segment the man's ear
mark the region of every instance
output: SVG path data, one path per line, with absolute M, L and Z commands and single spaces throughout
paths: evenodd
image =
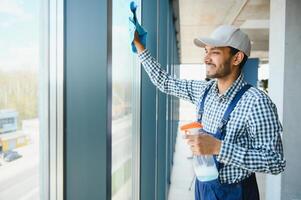
M 237 66 L 242 62 L 244 57 L 244 53 L 240 51 L 236 53 L 233 57 L 233 65 Z

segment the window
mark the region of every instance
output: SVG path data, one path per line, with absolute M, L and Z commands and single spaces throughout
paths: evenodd
M 139 126 L 139 85 L 140 71 L 136 60 L 136 56 L 131 52 L 129 32 L 129 21 L 128 19 L 131 15 L 129 7 L 131 0 L 113 0 L 112 39 L 112 199 L 117 200 L 126 200 L 135 199 L 134 195 L 137 195 L 138 191 L 137 187 L 139 170 L 137 166 L 139 155 L 138 157 L 139 134 L 138 136 Z M 139 15 L 139 10 L 137 14 Z
M 62 53 L 61 39 L 63 34 L 57 31 L 63 19 L 57 17 L 62 15 L 62 1 L 40 0 L 0 0 L 0 41 L 1 45 L 0 54 L 0 173 L 0 199 L 19 200 L 38 200 L 61 199 L 62 195 L 57 195 L 60 188 L 58 177 L 62 171 L 61 162 L 58 158 L 61 154 L 62 140 L 57 136 L 62 129 L 62 125 L 58 123 L 63 119 L 58 117 L 62 115 L 62 90 L 60 86 L 62 80 L 59 76 L 60 72 Z M 49 20 L 54 18 L 57 20 Z
M 44 136 L 39 132 L 40 123 L 38 110 L 39 98 L 39 84 L 38 80 L 39 76 L 39 53 L 39 27 L 38 14 L 40 4 L 38 0 L 2 0 L 0 3 L 0 28 L 1 26 L 0 39 L 1 46 L 0 53 L 0 137 L 1 154 L 0 159 L 0 199 L 8 199 L 13 200 L 24 199 L 40 199 L 40 175 L 39 171 L 40 165 L 40 139 Z

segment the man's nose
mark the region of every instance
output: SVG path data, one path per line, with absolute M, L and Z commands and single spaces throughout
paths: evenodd
M 206 64 L 210 63 L 211 59 L 209 53 L 205 53 L 204 60 L 205 65 Z

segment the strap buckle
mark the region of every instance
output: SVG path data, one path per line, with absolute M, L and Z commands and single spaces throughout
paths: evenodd
M 222 130 L 227 123 L 229 121 L 223 118 L 220 123 L 218 127 L 218 129 Z

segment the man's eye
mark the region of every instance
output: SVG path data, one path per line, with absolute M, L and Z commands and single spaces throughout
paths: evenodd
M 216 54 L 220 54 L 220 52 L 218 51 L 214 51 L 211 53 Z

